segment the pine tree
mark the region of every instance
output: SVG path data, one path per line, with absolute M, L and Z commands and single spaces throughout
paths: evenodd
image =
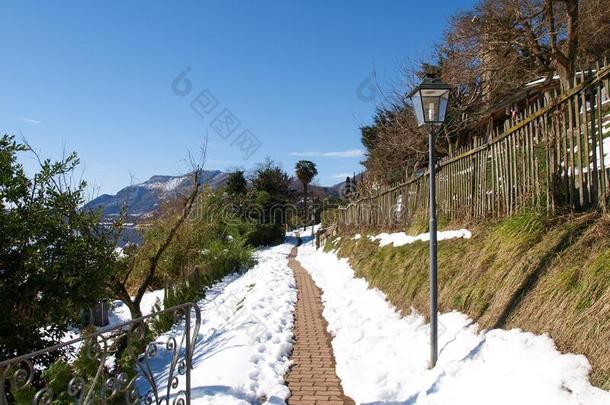
M 244 171 L 238 170 L 229 174 L 226 185 L 226 189 L 229 194 L 233 196 L 240 196 L 244 195 L 247 191 L 247 181 L 244 175 Z
M 345 181 L 344 192 L 344 197 L 347 198 L 351 195 L 352 191 L 352 187 L 351 180 L 349 176 L 347 176 Z

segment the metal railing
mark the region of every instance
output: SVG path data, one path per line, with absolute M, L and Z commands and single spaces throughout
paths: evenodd
M 193 355 L 201 322 L 201 313 L 196 303 L 186 303 L 181 305 L 155 312 L 118 325 L 102 328 L 96 331 L 47 348 L 0 362 L 0 404 L 23 403 L 25 398 L 33 404 L 72 403 L 82 404 L 137 403 L 158 404 L 162 403 L 179 405 L 191 403 L 191 372 Z M 58 387 L 58 381 L 49 381 L 44 376 L 59 361 L 70 373 L 66 383 Z M 86 372 L 76 365 L 83 358 L 91 366 Z M 180 327 L 165 333 L 160 329 L 176 323 L 180 323 Z M 48 358 L 53 357 L 53 363 L 49 364 Z

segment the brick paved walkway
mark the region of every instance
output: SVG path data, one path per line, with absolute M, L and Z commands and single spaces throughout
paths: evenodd
M 295 315 L 295 343 L 292 355 L 293 365 L 286 378 L 290 390 L 292 394 L 288 401 L 288 405 L 333 405 L 354 404 L 353 400 L 345 396 L 335 370 L 335 362 L 332 350 L 330 337 L 327 331 L 327 324 L 322 315 L 321 293 L 309 274 L 295 258 L 298 247 L 294 247 L 289 257 L 289 266 L 294 272 L 297 285 L 298 293 Z

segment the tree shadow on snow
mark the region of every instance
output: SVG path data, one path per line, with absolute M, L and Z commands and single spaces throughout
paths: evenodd
M 212 385 L 208 386 L 194 387 L 191 390 L 191 399 L 195 399 L 207 396 L 214 396 L 220 394 L 233 397 L 236 399 L 244 401 L 251 403 L 256 403 L 256 398 L 241 390 L 238 390 L 234 388 L 222 385 Z
M 211 334 L 202 341 L 197 342 L 193 356 L 193 367 L 196 367 L 197 362 L 203 361 L 223 351 L 231 348 L 244 346 L 238 344 L 222 346 L 226 343 L 230 341 L 230 337 L 225 337 L 227 330 L 225 329 L 218 330 L 214 329 L 212 334 Z

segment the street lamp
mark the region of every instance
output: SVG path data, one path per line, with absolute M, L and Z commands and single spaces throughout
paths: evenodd
M 429 133 L 429 225 L 430 238 L 429 240 L 430 258 L 429 268 L 430 278 L 430 331 L 431 349 L 430 366 L 435 367 L 438 356 L 438 305 L 437 296 L 438 292 L 437 279 L 437 232 L 436 209 L 436 188 L 435 179 L 436 175 L 435 136 L 436 127 L 440 127 L 444 122 L 449 99 L 450 87 L 439 79 L 431 75 L 426 75 L 422 81 L 408 96 L 412 102 L 418 126 L 426 125 Z

